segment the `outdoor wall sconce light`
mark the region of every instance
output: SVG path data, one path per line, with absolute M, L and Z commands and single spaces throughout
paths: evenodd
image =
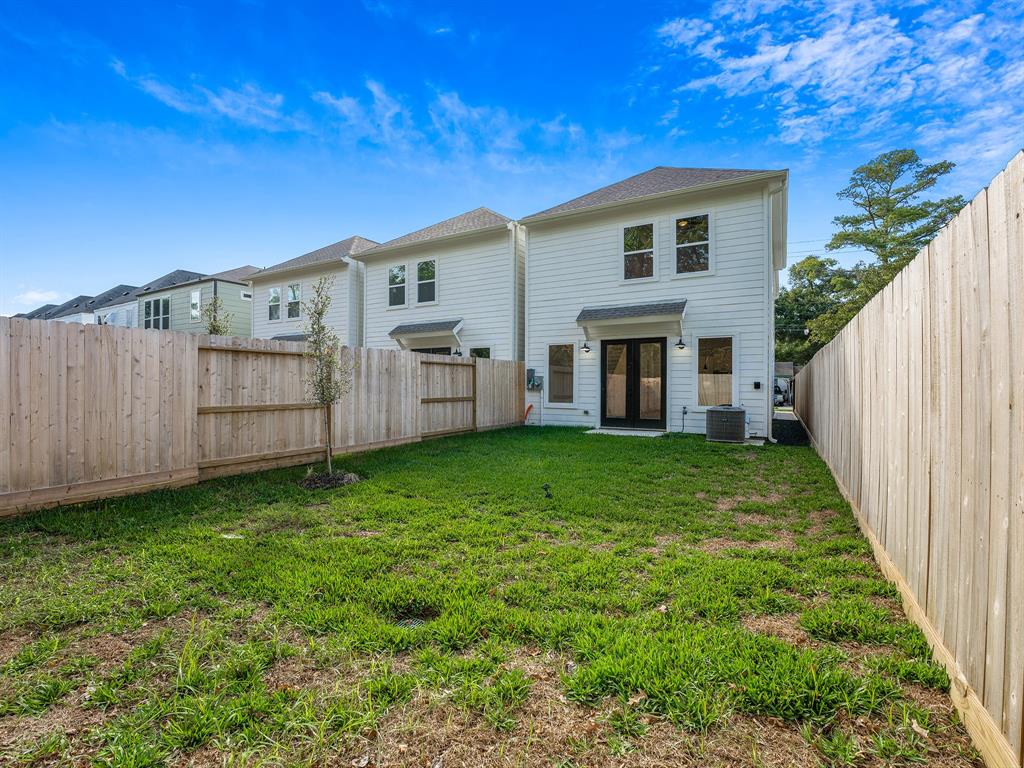
M 591 351 L 588 340 L 587 342 L 586 340 L 583 346 L 582 345 L 581 351 L 585 354 L 589 354 Z
M 461 348 L 457 348 L 452 355 L 458 357 L 462 357 L 462 353 Z
M 682 350 L 686 348 L 686 346 L 683 341 L 681 337 L 680 337 L 678 341 L 675 345 L 676 350 Z

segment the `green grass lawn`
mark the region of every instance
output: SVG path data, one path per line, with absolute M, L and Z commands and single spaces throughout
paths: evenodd
M 339 463 L 365 480 L 330 492 L 301 489 L 302 468 L 225 479 L 189 488 L 34 514 L 0 523 L 0 763 L 141 766 L 176 765 L 588 765 L 980 765 L 946 700 L 947 675 L 931 661 L 922 633 L 906 621 L 824 464 L 807 448 L 712 445 L 693 435 L 654 439 L 586 435 L 580 430 L 525 428 L 451 438 L 344 458 Z

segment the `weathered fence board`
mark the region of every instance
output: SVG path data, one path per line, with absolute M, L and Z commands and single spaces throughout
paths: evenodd
M 323 411 L 307 402 L 305 377 L 310 363 L 302 343 L 0 318 L 0 514 L 185 484 L 205 478 L 317 461 L 323 456 L 327 436 Z M 342 347 L 339 375 L 348 378 L 347 394 L 330 410 L 334 451 L 344 453 L 410 442 L 433 436 L 523 423 L 525 378 L 522 362 L 461 359 L 392 350 Z
M 980 751 L 991 766 L 1019 766 L 1022 760 L 1024 688 L 1024 153 L 1020 153 L 956 218 L 797 375 L 796 411 L 851 503 L 885 573 L 899 585 L 909 617 L 921 625 L 953 681 L 951 695 Z

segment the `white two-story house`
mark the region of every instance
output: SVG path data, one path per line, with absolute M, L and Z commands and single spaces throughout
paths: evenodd
M 479 208 L 397 238 L 355 255 L 355 259 L 365 264 L 365 346 L 386 347 L 433 353 L 522 360 L 524 339 L 523 305 L 524 285 L 523 233 L 515 222 L 486 208 Z
M 357 254 L 375 246 L 377 242 L 358 236 L 353 236 L 346 239 L 264 269 L 250 276 L 252 300 L 252 334 L 253 338 L 296 340 L 304 340 L 308 319 L 303 303 L 310 297 L 314 284 L 324 276 L 332 279 L 331 293 L 332 301 L 325 320 L 336 332 L 341 343 L 357 347 L 363 343 L 363 264 L 352 258 Z
M 704 432 L 706 407 L 731 404 L 746 409 L 747 437 L 770 437 L 774 360 L 774 301 L 786 255 L 787 171 L 727 170 L 659 167 L 522 219 L 526 231 L 526 366 L 533 373 L 527 394 L 530 423 L 614 428 Z

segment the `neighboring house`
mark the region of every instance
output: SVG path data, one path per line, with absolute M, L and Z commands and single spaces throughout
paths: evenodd
M 140 288 L 137 293 L 139 327 L 204 333 L 206 327 L 202 319 L 202 309 L 215 295 L 221 299 L 224 311 L 231 314 L 230 334 L 248 337 L 251 331 L 252 315 L 252 296 L 247 279 L 259 269 L 250 265 L 210 275 L 180 270 L 170 273 Z
M 120 285 L 96 297 L 91 304 L 95 323 L 120 327 L 138 327 L 138 305 L 137 298 L 140 288 L 135 286 Z
M 515 222 L 486 208 L 479 208 L 387 242 L 355 256 L 366 264 L 364 330 L 366 347 L 388 347 L 427 352 L 522 360 L 524 335 L 523 320 L 523 235 Z
M 12 317 L 24 319 L 45 319 L 45 315 L 57 307 L 58 305 L 52 303 L 43 305 L 29 312 L 16 314 Z
M 80 295 L 56 307 L 37 319 L 55 320 L 67 323 L 93 323 L 92 313 L 88 306 L 93 297 L 85 295 Z
M 303 304 L 312 294 L 313 285 L 324 276 L 332 278 L 331 294 L 332 300 L 326 319 L 344 345 L 357 346 L 362 344 L 363 264 L 352 259 L 353 255 L 378 245 L 373 241 L 357 235 L 256 272 L 249 278 L 253 296 L 252 337 L 303 340 L 307 318 Z
M 724 170 L 659 167 L 522 219 L 527 231 L 526 364 L 534 379 L 527 397 L 532 423 L 704 432 L 706 407 L 728 403 L 746 409 L 748 436 L 769 436 L 774 375 L 774 301 L 786 255 L 787 171 Z

